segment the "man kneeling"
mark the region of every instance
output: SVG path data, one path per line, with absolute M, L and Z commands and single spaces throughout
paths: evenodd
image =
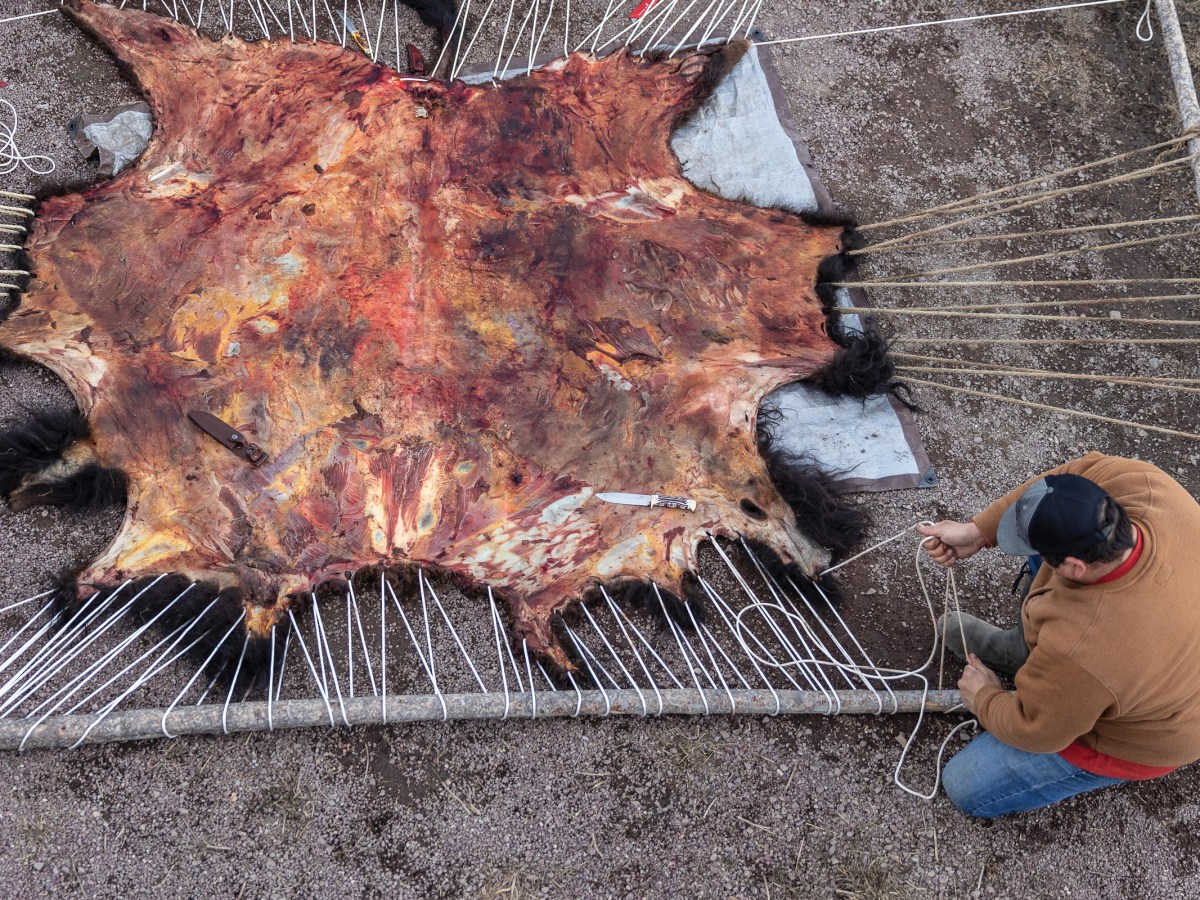
M 971 815 L 987 818 L 1042 807 L 1074 795 L 1127 781 L 1158 777 L 1200 758 L 1200 506 L 1176 480 L 1147 463 L 1093 453 L 1044 473 L 994 503 L 968 523 L 949 521 L 918 527 L 930 556 L 946 567 L 991 545 L 1011 555 L 1028 556 L 1035 577 L 1021 605 L 1018 627 L 1004 631 L 969 615 L 943 617 L 938 626 L 947 646 L 969 664 L 958 684 L 964 703 L 986 730 L 951 760 L 944 773 L 944 788 L 955 806 Z M 997 672 L 1014 677 L 1015 691 L 1003 690 Z

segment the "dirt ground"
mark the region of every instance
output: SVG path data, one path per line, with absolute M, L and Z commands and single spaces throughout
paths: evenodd
M 0 756 L 5 788 L 0 798 L 0 892 L 7 896 L 238 897 L 1003 897 L 1190 898 L 1200 894 L 1198 773 L 1194 768 L 992 823 L 967 820 L 942 797 L 930 803 L 903 794 L 890 781 L 909 717 L 529 721 L 279 733 Z M 1133 35 L 1140 3 L 785 46 L 775 56 L 792 110 L 828 190 L 844 210 L 865 224 L 1169 138 L 1180 130 L 1163 48 Z M 875 517 L 871 543 L 925 518 L 964 517 L 1038 470 L 1093 449 L 1152 460 L 1200 495 L 1200 443 L 921 388 L 919 426 L 940 480 L 938 489 L 862 496 Z M 0 26 L 0 95 L 18 106 L 23 148 L 52 155 L 61 167 L 50 180 L 14 173 L 2 186 L 19 191 L 96 177 L 65 141 L 69 117 L 135 98 L 110 61 L 58 15 Z M 936 339 L 1194 334 L 1179 327 L 1008 321 L 989 323 L 888 316 L 883 327 L 909 352 L 1096 373 L 1198 375 L 1197 353 L 1188 345 L 936 345 Z M 923 660 L 930 643 L 907 540 L 847 567 L 847 615 L 876 658 L 898 666 Z M 13 600 L 41 590 L 49 574 L 95 555 L 114 532 L 116 518 L 0 511 L 0 596 Z M 1178 168 L 1162 177 L 1068 198 L 980 224 L 979 233 L 1016 232 L 1197 213 L 1191 173 Z M 936 380 L 1192 431 L 1200 410 L 1194 398 L 1106 383 L 1010 381 L 945 376 Z M 769 37 L 795 36 L 1017 8 L 1013 3 L 875 0 L 840 4 L 768 3 L 756 23 Z M 1200 277 L 1200 245 L 1194 238 L 966 273 L 966 279 Z M 864 259 L 863 278 L 881 278 L 1151 234 L 1133 227 L 1123 231 L 951 246 Z M 873 290 L 877 307 L 1141 295 L 1157 288 Z M 964 608 L 1010 623 L 1012 562 L 985 553 L 959 569 Z M 29 407 L 71 402 L 54 378 L 26 366 L 0 368 L 0 420 L 14 421 Z M 924 790 L 932 783 L 935 748 L 958 717 L 934 720 L 913 755 L 907 778 Z M 1200 1 L 1177 0 L 1193 59 L 1200 59 Z M 1196 319 L 1195 300 L 1136 308 L 1130 315 Z M 51 4 L 0 0 L 0 18 Z M 576 3 L 572 22 L 598 17 L 604 5 Z M 409 33 L 428 46 L 430 36 L 409 18 Z

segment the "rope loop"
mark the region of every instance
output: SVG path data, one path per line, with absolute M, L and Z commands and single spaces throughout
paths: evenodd
M 1142 13 L 1138 20 L 1135 32 L 1137 38 L 1143 42 L 1149 42 L 1153 40 L 1155 33 L 1151 17 L 1151 10 L 1152 0 L 1146 0 L 1146 4 Z
M 773 660 L 759 659 L 760 664 L 780 668 L 801 662 L 819 666 L 830 666 L 855 675 L 868 684 L 874 680 L 885 684 L 903 678 L 916 678 L 921 682 L 923 695 L 927 695 L 930 688 L 930 678 L 924 673 L 931 668 L 940 648 L 938 683 L 940 688 L 944 673 L 945 635 L 939 633 L 932 597 L 922 569 L 923 549 L 935 536 L 931 535 L 920 538 L 915 551 L 914 568 L 934 633 L 933 643 L 928 657 L 921 666 L 907 671 L 873 666 L 869 668 L 816 659 L 791 661 L 781 664 Z M 901 774 L 909 754 L 921 730 L 924 720 L 923 703 L 914 727 L 904 744 L 893 773 L 893 782 L 902 791 L 923 800 L 933 801 L 940 786 L 944 755 L 950 742 L 959 731 L 968 727 L 978 730 L 978 722 L 973 718 L 956 725 L 941 743 L 935 761 L 935 776 L 932 790 L 927 793 L 916 790 L 905 783 Z M 946 571 L 946 584 L 943 600 L 943 624 L 952 608 L 956 615 L 964 650 L 968 650 L 954 569 L 950 566 Z M 922 520 L 838 564 L 819 573 L 820 577 L 905 536 L 920 526 L 933 526 L 935 522 Z M 775 608 L 787 617 L 794 615 L 777 604 L 758 601 L 743 608 L 737 615 L 734 625 L 739 634 L 744 627 L 742 617 L 752 609 L 762 612 Z
M 55 163 L 51 157 L 43 155 L 24 155 L 16 144 L 16 135 L 19 124 L 17 110 L 10 101 L 0 98 L 0 104 L 6 106 L 12 120 L 12 125 L 0 119 L 0 175 L 9 175 L 22 166 L 34 175 L 48 175 L 55 170 Z

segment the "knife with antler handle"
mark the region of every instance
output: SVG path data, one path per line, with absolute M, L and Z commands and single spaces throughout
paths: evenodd
M 697 507 L 697 501 L 684 497 L 654 494 L 641 494 L 618 492 L 606 492 L 595 495 L 599 499 L 608 503 L 652 507 L 660 507 L 695 511 Z

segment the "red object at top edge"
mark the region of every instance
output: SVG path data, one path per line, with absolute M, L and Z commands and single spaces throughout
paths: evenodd
M 634 20 L 639 19 L 654 6 L 657 4 L 658 0 L 643 0 L 629 13 L 629 18 Z

